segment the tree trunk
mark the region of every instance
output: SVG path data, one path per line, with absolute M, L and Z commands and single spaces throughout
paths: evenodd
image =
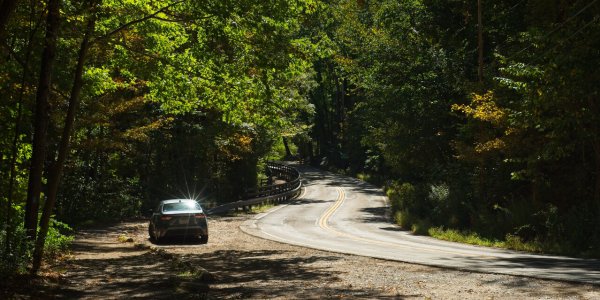
M 291 158 L 292 155 L 289 147 L 288 142 L 286 137 L 282 137 L 282 139 L 285 149 L 286 154 L 286 158 Z
M 18 103 L 17 116 L 15 122 L 15 129 L 11 152 L 10 170 L 8 191 L 7 195 L 6 222 L 5 251 L 5 255 L 9 255 L 11 252 L 12 220 L 12 210 L 14 183 L 16 176 L 16 161 L 18 154 L 18 140 L 20 132 L 20 124 L 22 116 L 22 106 L 21 102 L 23 93 L 23 84 L 22 87 L 21 96 Z
M 16 178 L 16 164 L 18 153 L 19 138 L 21 131 L 21 126 L 23 111 L 23 100 L 28 76 L 30 75 L 26 67 L 29 63 L 32 51 L 31 42 L 33 38 L 33 34 L 31 34 L 27 45 L 25 59 L 25 65 L 23 68 L 20 91 L 17 101 L 17 115 L 15 119 L 15 126 L 13 140 L 11 148 L 11 153 L 9 183 L 7 197 L 8 195 L 7 204 L 6 219 L 7 229 L 5 239 L 6 255 L 10 254 L 11 245 L 12 227 L 11 223 L 12 221 L 12 208 L 14 187 Z
M 25 216 L 24 225 L 28 236 L 31 240 L 35 240 L 37 225 L 37 218 L 42 182 L 42 177 L 45 155 L 46 157 L 46 144 L 48 124 L 48 100 L 50 91 L 51 79 L 55 57 L 59 25 L 60 9 L 60 0 L 48 0 L 47 5 L 48 9 L 44 49 L 42 55 L 40 77 L 37 90 L 33 140 L 32 147 L 32 154 L 25 211 Z
M 17 1 L 18 0 L 3 0 L 0 5 L 0 42 L 4 40 L 5 38 L 6 28 L 5 28 L 7 23 L 10 18 L 10 16 L 16 7 Z
M 89 38 L 93 31 L 95 23 L 95 18 L 91 16 L 87 25 L 87 30 L 80 47 L 77 64 L 75 71 L 73 84 L 70 96 L 68 109 L 63 130 L 63 134 L 60 142 L 58 156 L 56 161 L 51 169 L 50 175 L 48 179 L 48 186 L 47 197 L 40 222 L 40 230 L 35 245 L 32 268 L 31 273 L 34 274 L 40 269 L 45 239 L 48 231 L 50 218 L 55 205 L 57 193 L 62 173 L 69 149 L 70 140 L 74 126 L 76 113 L 79 105 L 81 92 L 83 85 L 82 75 L 89 44 Z
M 483 42 L 483 34 L 482 13 L 482 6 L 481 1 L 483 0 L 477 0 L 478 10 L 478 79 L 481 84 L 483 81 L 483 47 L 484 43 Z
M 598 140 L 594 142 L 594 147 L 595 169 L 595 179 L 594 196 L 594 200 L 597 210 L 597 217 L 600 217 L 600 140 Z
M 312 139 L 308 138 L 307 148 L 309 156 L 309 164 L 313 164 L 312 163 L 314 160 L 313 146 L 313 142 Z

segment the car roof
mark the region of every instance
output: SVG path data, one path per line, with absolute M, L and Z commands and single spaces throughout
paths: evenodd
M 197 202 L 196 200 L 190 199 L 171 199 L 169 200 L 163 200 L 159 203 L 162 204 L 176 203 L 181 202 Z

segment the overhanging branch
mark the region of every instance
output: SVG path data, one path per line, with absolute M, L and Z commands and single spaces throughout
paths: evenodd
M 163 7 L 151 14 L 145 16 L 139 19 L 134 20 L 122 25 L 106 34 L 97 38 L 90 42 L 92 43 L 92 44 L 105 39 L 113 35 L 134 25 L 145 21 L 149 19 L 154 18 L 159 14 L 164 12 L 174 6 L 184 2 L 184 0 L 179 0 L 181 1 L 176 1 L 167 5 Z

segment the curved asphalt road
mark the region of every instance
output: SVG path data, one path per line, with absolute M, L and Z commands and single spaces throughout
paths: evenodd
M 536 255 L 520 252 L 473 246 L 437 240 L 429 237 L 415 236 L 406 231 L 402 231 L 388 221 L 386 214 L 388 209 L 385 196 L 380 189 L 359 180 L 306 167 L 299 167 L 303 177 L 304 189 L 299 198 L 290 204 L 277 207 L 246 222 L 242 227 L 245 232 L 259 237 L 291 244 L 324 250 L 419 264 L 460 269 L 479 272 L 494 273 L 600 284 L 600 261 L 564 257 Z

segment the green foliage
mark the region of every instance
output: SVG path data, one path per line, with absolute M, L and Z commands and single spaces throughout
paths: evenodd
M 462 232 L 457 230 L 451 229 L 445 229 L 442 227 L 433 227 L 428 229 L 428 234 L 433 237 L 444 240 L 469 244 L 476 245 L 491 247 L 504 247 L 505 244 L 497 240 L 493 240 L 481 237 L 479 234 L 472 232 Z M 512 239 L 512 241 L 516 241 L 516 239 Z
M 386 192 L 388 197 L 390 200 L 396 223 L 403 228 L 412 230 L 415 234 L 425 234 L 431 225 L 427 217 L 429 203 L 418 188 L 409 183 L 392 182 L 392 184 L 388 187 Z
M 412 232 L 417 235 L 428 235 L 428 232 L 431 227 L 431 222 L 427 219 L 418 219 L 417 221 L 412 224 L 411 229 Z
M 520 238 L 511 234 L 507 234 L 503 246 L 505 248 L 522 251 L 535 252 L 553 252 L 552 249 L 535 242 L 525 242 Z M 560 251 L 559 253 L 568 253 L 566 252 Z
M 598 7 L 579 2 L 563 4 L 540 1 L 489 1 L 483 3 L 484 41 L 484 81 L 477 82 L 477 3 L 461 1 L 380 0 L 376 1 L 339 1 L 320 14 L 327 16 L 313 36 L 327 35 L 336 54 L 322 56 L 315 65 L 318 85 L 311 96 L 316 112 L 311 134 L 316 144 L 317 161 L 330 168 L 349 170 L 354 174 L 381 178 L 381 182 L 393 182 L 387 191 L 397 222 L 405 228 L 426 228 L 425 223 L 475 232 L 509 242 L 512 248 L 580 253 L 596 249 L 598 238 L 595 232 L 575 228 L 596 228 L 600 213 L 599 148 L 599 108 L 595 83 L 599 74 L 594 62 L 598 61 Z
M 33 248 L 33 244 L 28 241 L 23 226 L 17 226 L 12 229 L 10 237 L 11 241 L 11 245 L 9 250 L 6 249 L 6 236 L 7 232 L 6 228 L 0 230 L 0 278 L 5 276 L 7 277 L 14 274 L 21 274 L 26 272 L 32 255 Z
M 267 156 L 265 156 L 265 160 L 268 161 L 273 161 L 284 160 L 288 157 L 286 157 L 286 152 L 284 144 L 282 139 L 280 137 L 279 139 L 275 139 L 275 140 Z M 298 146 L 292 141 L 288 140 L 288 145 L 290 148 L 290 152 L 293 154 L 298 153 Z
M 47 259 L 57 257 L 65 253 L 69 249 L 70 245 L 74 238 L 72 228 L 66 224 L 61 222 L 54 219 L 51 219 L 49 228 L 44 247 L 44 255 Z
M 307 98 L 314 85 L 313 58 L 322 55 L 316 42 L 301 34 L 304 25 L 323 4 L 313 0 L 270 0 L 265 2 L 241 1 L 122 1 L 104 0 L 88 2 L 61 1 L 61 14 L 51 86 L 46 167 L 52 167 L 64 126 L 65 114 L 73 86 L 73 73 L 79 60 L 79 48 L 89 20 L 94 20 L 87 57 L 82 57 L 84 83 L 68 158 L 65 164 L 55 212 L 58 219 L 71 224 L 119 219 L 136 215 L 165 198 L 189 197 L 212 203 L 236 201 L 246 188 L 257 186 L 257 165 L 270 153 L 273 142 L 285 137 L 305 136 L 310 127 L 309 121 L 314 111 Z M 25 202 L 33 133 L 31 124 L 39 74 L 45 24 L 45 6 L 34 1 L 20 3 L 7 28 L 0 52 L 4 58 L 0 64 L 0 118 L 7 121 L 0 125 L 0 161 L 0 191 L 11 190 L 10 200 L 4 193 L 0 196 L 0 213 L 4 216 L 10 202 L 19 206 Z M 69 241 L 52 228 L 46 242 L 50 254 L 60 252 Z M 318 45 L 327 45 L 326 39 Z
M 23 226 L 24 208 L 21 206 L 13 206 L 13 221 L 10 225 L 10 235 L 9 239 L 10 245 L 7 249 L 6 241 L 7 229 L 5 226 L 0 232 L 0 277 L 26 273 L 29 266 L 33 251 L 33 243 L 27 238 L 25 230 Z M 65 254 L 74 238 L 72 228 L 64 223 L 51 218 L 48 234 L 46 239 L 44 255 L 46 259 L 52 259 Z
M 600 209 L 600 108 L 597 90 L 600 40 L 599 7 L 578 1 L 565 2 L 484 0 L 484 81 L 477 80 L 476 2 L 431 0 L 321 1 L 304 0 L 232 1 L 125 1 L 103 0 L 94 5 L 63 0 L 49 115 L 48 157 L 55 157 L 82 35 L 91 16 L 96 22 L 85 66 L 81 105 L 56 209 L 57 219 L 71 223 L 123 218 L 152 207 L 160 198 L 191 197 L 213 203 L 235 201 L 246 189 L 259 183 L 260 163 L 286 155 L 280 138 L 286 137 L 294 152 L 324 166 L 380 183 L 391 182 L 387 190 L 398 224 L 423 234 L 430 226 L 467 230 L 508 242 L 514 249 L 530 243 L 568 253 L 598 253 Z M 20 3 L 7 26 L 6 40 L 2 41 L 0 74 L 0 136 L 0 190 L 13 193 L 0 195 L 1 216 L 25 203 L 33 133 L 31 127 L 44 34 L 44 6 L 34 1 Z M 10 264 L 14 270 L 23 268 L 28 245 L 15 243 L 14 248 L 23 259 Z M 61 250 L 68 241 L 52 232 L 50 244 Z M 1 228 L 19 228 L 20 216 L 7 223 L 0 217 Z M 14 229 L 16 242 L 23 233 Z
M 409 213 L 410 212 L 400 210 L 399 211 L 395 211 L 394 218 L 395 223 L 404 229 L 412 229 L 412 225 L 418 220 Z
M 386 192 L 387 195 L 390 200 L 393 210 L 412 210 L 416 207 L 419 200 L 416 188 L 411 183 L 405 183 L 393 182 L 388 188 Z
M 266 204 L 262 204 L 260 205 L 254 206 L 251 208 L 251 212 L 256 214 L 265 212 L 274 207 L 275 205 L 267 203 Z

